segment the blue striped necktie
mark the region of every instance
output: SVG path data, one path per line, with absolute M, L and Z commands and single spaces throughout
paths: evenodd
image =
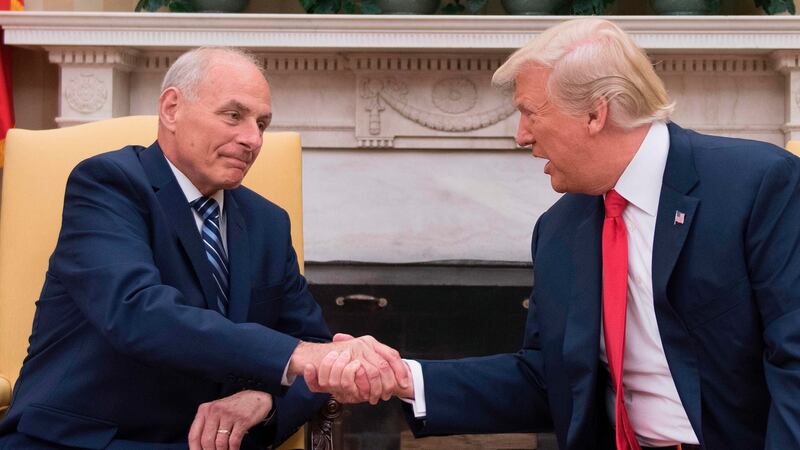
M 218 306 L 223 315 L 227 315 L 229 287 L 229 271 L 227 255 L 222 244 L 222 239 L 219 221 L 220 211 L 218 203 L 212 198 L 206 197 L 201 197 L 189 203 L 203 219 L 201 233 L 205 249 L 217 290 L 217 300 Z

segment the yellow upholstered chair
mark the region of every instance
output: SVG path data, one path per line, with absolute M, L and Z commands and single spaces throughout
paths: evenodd
M 792 140 L 794 141 L 789 141 L 786 145 L 786 149 L 790 152 L 796 154 L 794 155 L 800 156 L 800 140 Z
M 36 301 L 41 289 L 50 254 L 54 248 L 60 227 L 65 186 L 68 175 L 78 162 L 100 152 L 117 149 L 130 144 L 149 145 L 156 139 L 157 116 L 134 116 L 113 119 L 60 129 L 37 131 L 14 129 L 8 133 L 5 148 L 5 162 L 0 209 L 0 417 L 8 406 L 12 389 L 27 351 Z M 301 173 L 301 150 L 299 134 L 291 132 L 265 133 L 260 156 L 250 170 L 244 184 L 286 209 L 292 220 L 292 238 L 302 270 L 303 253 Z M 294 436 L 283 448 L 303 448 L 303 432 Z

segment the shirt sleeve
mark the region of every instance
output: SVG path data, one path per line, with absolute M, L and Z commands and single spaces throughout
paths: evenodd
M 402 359 L 407 365 L 409 367 L 414 388 L 414 399 L 400 398 L 400 400 L 409 404 L 412 406 L 414 417 L 418 419 L 426 417 L 426 408 L 424 388 L 424 383 L 422 369 L 420 363 L 414 360 L 410 360 Z

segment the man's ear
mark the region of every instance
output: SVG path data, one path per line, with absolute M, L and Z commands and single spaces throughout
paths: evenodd
M 159 97 L 159 113 L 160 121 L 166 129 L 172 132 L 175 131 L 180 102 L 183 100 L 180 92 L 176 87 L 171 87 L 164 90 Z
M 601 98 L 595 103 L 594 108 L 588 115 L 588 119 L 587 126 L 589 134 L 593 136 L 601 132 L 605 126 L 608 114 L 608 103 L 605 98 Z

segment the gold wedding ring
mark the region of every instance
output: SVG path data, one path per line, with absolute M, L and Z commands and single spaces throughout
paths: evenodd
M 217 433 L 222 434 L 229 434 L 230 432 L 230 430 L 224 429 L 219 429 L 218 428 Z

